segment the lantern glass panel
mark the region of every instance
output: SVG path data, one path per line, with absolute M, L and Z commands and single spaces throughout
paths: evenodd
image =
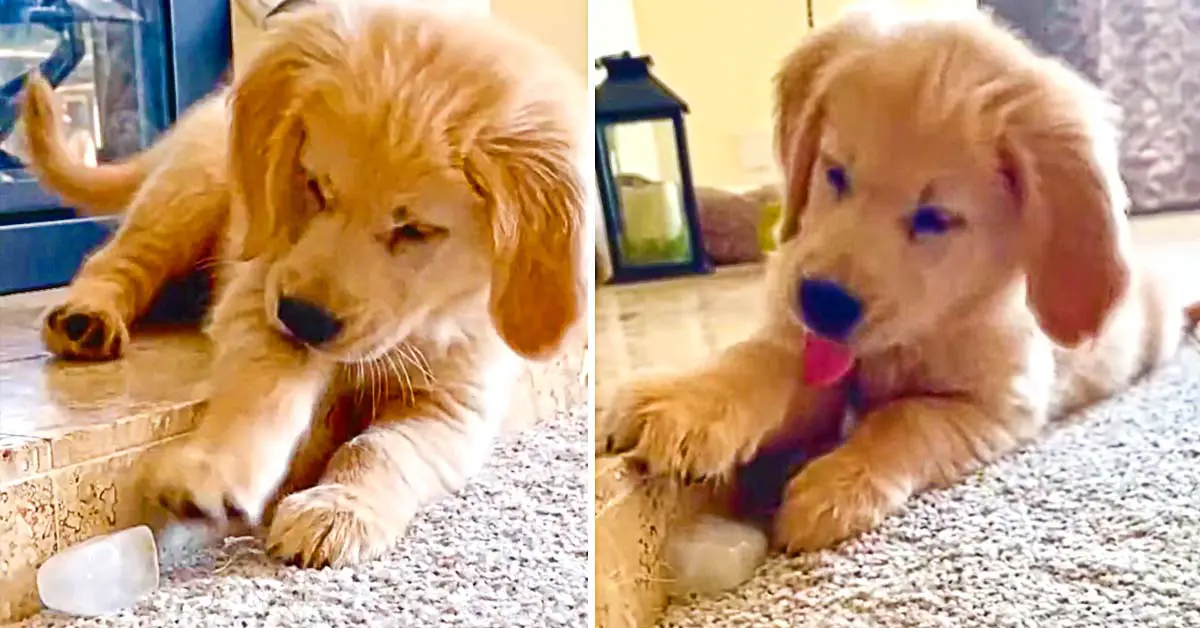
M 612 178 L 617 196 L 621 222 L 619 244 L 623 260 L 632 265 L 674 264 L 687 262 L 692 256 L 692 245 L 688 233 L 674 122 L 671 118 L 611 124 L 604 129 Z

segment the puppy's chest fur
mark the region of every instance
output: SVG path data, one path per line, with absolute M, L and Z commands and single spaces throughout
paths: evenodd
M 861 358 L 855 379 L 857 411 L 861 414 L 898 399 L 925 396 L 949 397 L 973 403 L 1002 419 L 1021 412 L 1038 423 L 1056 419 L 1115 394 L 1173 354 L 1182 340 L 1182 311 L 1164 296 L 1164 290 L 1140 274 L 1098 338 L 1070 350 L 1053 343 L 1043 332 L 1018 296 L 971 322 L 915 342 Z
M 468 313 L 425 324 L 408 338 L 373 360 L 342 366 L 328 396 L 351 404 L 366 422 L 390 406 L 393 414 L 405 414 L 404 408 L 410 408 L 433 396 L 467 411 L 487 416 L 506 409 L 504 400 L 495 398 L 514 386 L 523 362 L 503 344 L 487 322 L 486 313 Z
M 949 398 L 979 405 L 998 413 L 1023 412 L 1040 422 L 1046 420 L 1057 403 L 1056 368 L 1054 351 L 1048 340 L 1034 329 L 1030 321 L 1026 324 L 990 327 L 969 326 L 957 333 L 949 333 L 927 338 L 919 342 L 891 348 L 860 359 L 854 381 L 856 410 L 861 414 L 900 399 L 927 397 Z

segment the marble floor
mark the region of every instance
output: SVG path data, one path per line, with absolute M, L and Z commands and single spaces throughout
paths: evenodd
M 680 278 L 635 284 L 602 286 L 596 293 L 596 401 L 601 407 L 620 381 L 640 369 L 671 369 L 692 366 L 711 352 L 740 340 L 750 333 L 759 316 L 762 301 L 759 288 L 764 269 L 759 264 L 722 268 L 712 275 Z
M 0 298 L 0 624 L 27 615 L 38 608 L 34 582 L 37 566 L 55 551 L 96 535 L 141 523 L 147 517 L 133 491 L 132 464 L 141 454 L 176 438 L 194 428 L 207 377 L 208 345 L 197 333 L 143 333 L 133 343 L 126 359 L 114 363 L 82 365 L 51 360 L 41 347 L 37 322 L 43 307 L 32 298 Z

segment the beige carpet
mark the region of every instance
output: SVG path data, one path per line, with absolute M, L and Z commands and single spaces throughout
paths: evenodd
M 799 558 L 770 560 L 753 580 L 735 592 L 675 605 L 669 611 L 664 626 L 760 626 L 973 628 L 978 627 L 1072 628 L 1077 627 L 1200 627 L 1200 355 L 1189 349 L 1175 362 L 1123 396 L 1085 413 L 1040 443 L 973 476 L 960 486 L 920 497 L 876 532 L 836 550 Z
M 161 587 L 135 608 L 103 619 L 76 619 L 47 612 L 25 623 L 24 627 L 131 627 L 182 626 L 189 628 L 367 626 L 429 628 L 447 626 L 480 628 L 586 626 L 588 609 L 588 463 L 591 453 L 586 413 L 582 410 L 530 429 L 514 441 L 499 445 L 490 468 L 458 496 L 442 501 L 419 516 L 398 548 L 378 561 L 348 569 L 304 570 L 283 566 L 268 559 L 254 539 L 232 539 L 169 570 Z

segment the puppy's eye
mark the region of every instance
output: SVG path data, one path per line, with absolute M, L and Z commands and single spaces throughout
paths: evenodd
M 315 178 L 309 177 L 306 182 L 308 191 L 317 204 L 318 208 L 321 210 L 325 210 L 327 200 L 320 184 Z
M 924 236 L 934 236 L 943 234 L 952 229 L 960 227 L 964 224 L 961 218 L 934 206 L 925 205 L 917 208 L 910 216 L 908 220 L 909 237 L 914 239 Z
M 408 224 L 398 227 L 393 230 L 393 237 L 404 240 L 415 241 L 419 241 L 424 240 L 427 236 L 426 232 L 419 227 L 413 224 Z
M 425 242 L 438 237 L 444 234 L 445 230 L 439 227 L 414 223 L 408 223 L 394 227 L 391 232 L 388 242 L 389 248 L 396 248 L 401 245 L 406 244 L 416 244 Z
M 847 194 L 849 190 L 849 179 L 845 169 L 841 166 L 831 166 L 826 169 L 825 173 L 826 181 L 839 198 Z

